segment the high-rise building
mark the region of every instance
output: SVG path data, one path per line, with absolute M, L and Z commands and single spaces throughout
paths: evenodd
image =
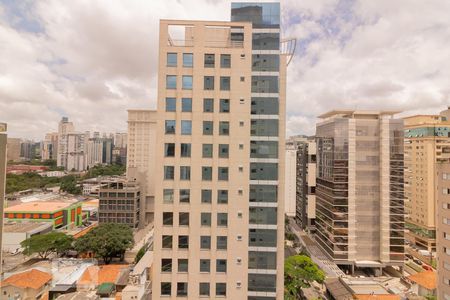
M 18 161 L 20 160 L 21 152 L 21 139 L 17 138 L 8 138 L 7 143 L 7 161 Z
M 31 140 L 23 140 L 25 141 L 21 141 L 20 148 L 20 155 L 23 160 L 25 160 L 29 161 L 34 159 L 38 157 L 39 152 L 37 151 L 40 147 L 40 144 L 35 142 Z
M 297 183 L 297 149 L 295 145 L 289 145 L 287 142 L 285 152 L 285 214 L 289 217 L 295 217 L 296 211 L 296 205 Z
M 58 156 L 58 166 L 61 166 L 68 170 L 82 171 L 86 169 L 85 141 L 85 134 L 72 132 L 67 134 L 59 135 Z
M 357 268 L 371 268 L 375 275 L 381 275 L 382 268 L 386 266 L 403 266 L 404 260 L 404 200 L 403 177 L 403 120 L 393 118 L 395 112 L 383 111 L 365 111 L 344 110 L 327 112 L 319 117 L 323 120 L 317 125 L 316 133 L 317 149 L 316 207 L 316 240 L 321 247 L 335 263 L 352 272 Z
M 116 223 L 129 225 L 130 227 L 135 228 L 139 225 L 140 204 L 141 196 L 139 186 L 139 184 L 135 182 L 130 182 L 123 178 L 118 178 L 114 179 L 111 179 L 101 183 L 101 186 L 99 190 L 99 223 Z
M 115 133 L 114 138 L 114 147 L 119 148 L 126 148 L 127 146 L 127 133 Z
M 101 165 L 103 162 L 103 139 L 101 138 L 95 137 L 97 138 L 89 138 L 89 139 L 86 144 L 86 159 L 87 167 L 91 168 L 92 167 L 96 165 Z
M 436 187 L 437 182 L 436 163 L 447 162 L 450 160 L 450 118 L 449 120 L 450 108 L 439 115 L 418 115 L 404 118 L 405 126 L 405 197 L 407 200 L 405 204 L 407 213 L 406 224 L 407 232 L 405 237 L 411 244 L 423 249 L 430 251 L 436 251 L 436 200 L 438 191 Z
M 437 223 L 436 221 L 437 229 L 437 256 L 438 262 L 437 266 L 438 276 L 438 289 L 437 287 L 438 295 L 438 299 L 450 299 L 450 162 L 441 162 L 436 164 L 437 184 Z
M 57 166 L 61 166 L 66 168 L 67 164 L 68 156 L 68 146 L 67 142 L 68 142 L 67 134 L 69 133 L 73 133 L 75 131 L 73 123 L 69 121 L 67 117 L 63 117 L 59 123 L 58 128 L 58 136 L 57 159 Z
M 316 198 L 315 194 L 316 184 L 316 144 L 315 137 L 310 137 L 298 142 L 297 145 L 297 170 L 296 179 L 297 183 L 296 206 L 296 220 L 300 227 L 312 233 L 315 231 L 316 205 Z
M 231 22 L 182 21 L 160 20 L 157 139 L 155 177 L 155 224 L 152 298 L 159 299 L 218 297 L 225 299 L 283 299 L 284 223 L 285 95 L 287 56 L 280 52 L 280 3 L 232 3 Z
M 6 175 L 7 153 L 7 123 L 0 123 L 0 215 L 2 216 L 0 219 L 0 249 L 3 249 L 2 245 L 3 235 L 3 223 L 4 221 L 3 214 L 5 202 L 5 195 Z M 2 267 L 3 263 L 0 263 L 0 274 L 3 274 Z M 2 251 L 0 251 L 0 261 L 3 262 L 2 258 Z
M 129 181 L 134 180 L 140 183 L 141 191 L 140 226 L 144 226 L 153 221 L 154 217 L 155 176 L 155 162 L 156 140 L 157 112 L 150 110 L 128 110 L 128 117 L 127 166 L 127 177 Z
M 52 133 L 47 133 L 43 142 L 42 141 L 41 154 L 41 159 L 44 160 L 49 160 L 51 159 L 56 160 L 57 158 L 58 138 L 58 134 L 57 131 Z

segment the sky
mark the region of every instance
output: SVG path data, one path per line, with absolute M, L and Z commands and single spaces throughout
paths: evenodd
M 0 0 L 0 122 L 8 122 L 8 136 L 41 140 L 47 132 L 57 131 L 57 122 L 66 115 L 79 131 L 126 132 L 127 109 L 156 109 L 158 19 L 230 20 L 230 0 L 51 0 L 29 1 Z M 314 135 L 317 116 L 332 109 L 367 109 L 404 111 L 400 116 L 422 113 L 437 113 L 450 105 L 450 1 L 446 0 L 282 0 L 283 38 L 297 38 L 296 54 L 288 68 L 287 91 L 287 135 L 301 134 Z

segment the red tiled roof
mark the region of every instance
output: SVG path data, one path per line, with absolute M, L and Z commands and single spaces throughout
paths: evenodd
M 17 287 L 26 288 L 39 289 L 41 288 L 52 279 L 52 276 L 48 273 L 34 269 L 28 271 L 20 273 L 13 275 L 2 281 L 1 285 L 3 286 L 8 285 L 12 285 Z
M 433 290 L 437 288 L 437 276 L 435 271 L 423 271 L 425 272 L 420 272 L 407 277 L 410 280 L 429 290 Z

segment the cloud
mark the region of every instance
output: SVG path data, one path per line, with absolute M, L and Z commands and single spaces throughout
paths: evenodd
M 0 2 L 0 105 L 0 119 L 9 123 L 10 136 L 43 139 L 45 132 L 55 131 L 61 115 L 68 115 L 76 124 L 77 129 L 110 132 L 126 130 L 126 110 L 133 108 L 156 108 L 158 23 L 161 18 L 176 19 L 229 20 L 230 0 L 196 0 L 138 1 L 102 0 L 60 1 L 54 0 L 10 2 Z M 422 111 L 436 113 L 450 103 L 450 91 L 447 84 L 450 73 L 450 20 L 448 16 L 450 2 L 446 0 L 426 2 L 420 0 L 374 1 L 352 0 L 284 0 L 283 7 L 284 37 L 294 37 L 298 40 L 296 56 L 288 68 L 287 109 L 287 134 L 313 134 L 316 116 L 330 109 L 347 108 L 404 110 L 406 114 Z

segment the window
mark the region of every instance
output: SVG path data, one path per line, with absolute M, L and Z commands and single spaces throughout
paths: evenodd
M 174 178 L 174 166 L 164 166 L 164 179 L 167 180 L 173 180 Z
M 211 237 L 209 236 L 200 236 L 200 248 L 203 249 L 210 249 L 211 247 Z
M 276 163 L 250 163 L 250 180 L 278 180 L 278 164 Z
M 173 240 L 171 235 L 163 235 L 162 238 L 162 248 L 171 249 L 172 247 Z
M 191 155 L 191 144 L 189 143 L 181 143 L 181 157 L 190 157 Z
M 188 259 L 178 259 L 178 272 L 188 272 Z
M 180 189 L 179 194 L 179 198 L 180 203 L 189 203 L 190 201 L 190 190 L 188 189 Z
M 166 98 L 166 112 L 175 112 L 176 110 L 176 98 Z
M 226 296 L 226 283 L 216 283 L 216 296 Z
M 228 181 L 228 167 L 219 167 L 218 170 L 218 180 L 223 181 Z
M 223 113 L 229 113 L 230 111 L 230 100 L 228 99 L 220 99 L 220 112 Z
M 167 75 L 166 78 L 166 89 L 176 89 L 176 76 L 174 75 Z
M 278 158 L 278 142 L 274 141 L 250 141 L 250 146 L 251 150 L 250 155 L 251 158 Z
M 229 145 L 227 144 L 219 144 L 219 157 L 222 158 L 228 158 L 229 156 Z
M 220 79 L 220 90 L 225 91 L 229 91 L 230 89 L 230 77 L 226 76 L 221 76 Z
M 207 68 L 214 68 L 215 66 L 215 55 L 213 54 L 205 54 L 204 57 L 204 67 Z
M 172 67 L 176 67 L 177 65 L 177 53 L 167 53 L 167 66 Z
M 279 33 L 253 33 L 252 40 L 252 49 L 255 50 L 279 50 L 280 48 L 280 40 Z
M 200 259 L 200 272 L 208 272 L 209 274 L 210 270 L 210 259 Z
M 164 189 L 163 192 L 163 202 L 166 203 L 173 203 L 174 195 L 174 190 L 172 189 Z
M 189 245 L 189 236 L 183 235 L 179 236 L 178 237 L 178 248 L 181 249 L 188 249 Z
M 182 89 L 187 90 L 192 90 L 193 84 L 193 77 L 189 75 L 183 75 L 182 78 Z
M 211 181 L 212 179 L 212 167 L 208 167 L 204 166 L 202 168 L 202 180 L 207 181 Z
M 251 92 L 254 93 L 277 93 L 279 92 L 278 85 L 278 77 L 276 76 L 252 76 L 251 85 Z
M 161 295 L 166 296 L 170 296 L 171 294 L 171 282 L 161 282 Z
M 227 204 L 228 202 L 228 190 L 218 190 L 218 196 L 217 200 L 218 204 Z
M 211 158 L 213 153 L 213 144 L 203 144 L 202 147 L 202 157 L 205 158 Z
M 214 110 L 214 99 L 209 98 L 205 98 L 204 100 L 203 98 L 203 111 L 206 112 L 213 112 Z
M 193 67 L 193 54 L 191 53 L 183 53 L 183 67 Z
M 214 76 L 204 76 L 204 90 L 214 90 Z
M 166 120 L 165 123 L 165 133 L 168 134 L 175 134 L 176 121 L 174 120 Z
M 175 144 L 173 143 L 165 143 L 165 157 L 174 157 L 175 155 Z
M 249 246 L 266 247 L 276 247 L 277 240 L 276 231 L 277 230 L 267 229 L 249 229 Z
M 192 98 L 182 98 L 182 112 L 192 112 Z
M 267 292 L 276 292 L 276 275 L 268 274 L 249 274 L 248 277 L 248 291 Z
M 192 131 L 192 121 L 188 120 L 182 120 L 181 123 L 181 134 L 184 135 L 191 135 Z
M 190 180 L 190 166 L 180 166 L 180 180 Z
M 250 185 L 250 189 L 249 198 L 250 202 L 277 202 L 277 186 L 275 185 Z
M 230 68 L 231 66 L 231 55 L 229 54 L 221 54 L 220 58 L 221 60 L 221 68 Z
M 218 213 L 217 216 L 217 226 L 223 227 L 227 227 L 228 219 L 228 214 L 226 213 Z
M 227 121 L 220 121 L 219 124 L 219 135 L 229 135 L 229 122 Z
M 276 54 L 253 54 L 252 57 L 252 71 L 260 71 L 258 72 L 264 71 L 275 72 L 279 72 L 279 58 L 280 56 Z
M 202 296 L 210 296 L 210 283 L 208 282 L 204 282 L 199 284 L 199 295 Z
M 261 119 L 259 120 L 251 120 L 251 135 L 254 136 L 278 136 L 278 120 L 267 120 Z
M 217 250 L 226 250 L 227 248 L 227 236 L 217 236 L 217 242 L 216 246 Z
M 171 272 L 172 270 L 172 259 L 162 259 L 161 262 L 161 272 Z
M 249 263 L 248 268 L 251 269 L 276 269 L 276 252 L 270 252 L 254 251 L 250 251 L 249 254 Z
M 213 121 L 203 121 L 203 135 L 212 135 L 213 133 Z
M 180 212 L 179 215 L 179 226 L 189 226 L 189 213 L 187 212 Z
M 167 225 L 172 226 L 173 224 L 173 213 L 171 212 L 163 212 L 163 225 Z
M 203 189 L 201 195 L 201 202 L 204 203 L 211 203 L 212 201 L 212 190 L 209 190 Z
M 211 224 L 211 213 L 203 213 L 202 211 L 201 216 L 201 226 L 209 226 L 210 228 Z
M 216 262 L 216 272 L 221 273 L 219 272 L 223 273 L 226 273 L 227 267 L 227 261 L 224 259 L 217 259 Z
M 177 296 L 180 297 L 184 297 L 188 295 L 188 283 L 186 282 L 178 282 L 177 285 Z
M 250 207 L 249 212 L 250 212 L 249 219 L 249 223 L 252 224 L 263 224 L 276 225 L 277 223 L 277 208 L 271 207 Z

